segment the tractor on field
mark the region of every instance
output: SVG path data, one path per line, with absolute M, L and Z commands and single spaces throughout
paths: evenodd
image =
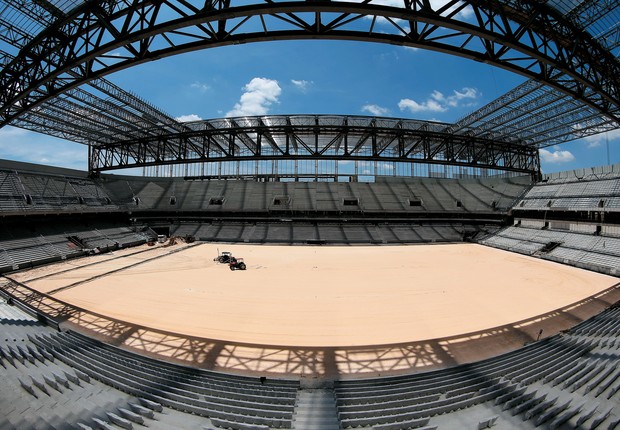
M 234 258 L 231 252 L 224 251 L 220 254 L 218 250 L 218 256 L 213 260 L 215 261 L 222 264 L 226 264 L 230 262 L 231 258 Z
M 246 270 L 246 265 L 243 258 L 237 258 L 233 256 L 231 252 L 224 251 L 220 253 L 218 248 L 218 256 L 213 260 L 222 264 L 228 264 L 230 270 Z
M 246 270 L 246 265 L 243 258 L 236 258 L 231 256 L 229 263 L 228 262 L 230 270 L 234 271 L 235 270 Z

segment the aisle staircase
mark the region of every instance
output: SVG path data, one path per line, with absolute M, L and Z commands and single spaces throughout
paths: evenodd
M 297 405 L 294 416 L 294 426 L 295 430 L 339 430 L 340 426 L 338 418 L 335 399 L 333 390 L 327 389 L 303 389 L 298 392 Z

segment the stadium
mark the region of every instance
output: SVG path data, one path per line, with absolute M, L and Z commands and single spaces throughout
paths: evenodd
M 88 148 L 87 171 L 0 159 L 0 305 L 0 429 L 308 429 L 612 429 L 620 426 L 620 217 L 620 163 L 545 174 L 541 170 L 540 150 L 620 129 L 620 3 L 584 0 L 345 2 L 274 2 L 100 1 L 82 2 L 1 0 L 0 5 L 0 105 L 0 123 L 79 143 Z M 311 39 L 375 42 L 439 52 L 514 72 L 525 80 L 505 94 L 453 123 L 392 117 L 327 114 L 234 116 L 183 122 L 111 81 L 117 72 L 179 54 L 254 42 Z

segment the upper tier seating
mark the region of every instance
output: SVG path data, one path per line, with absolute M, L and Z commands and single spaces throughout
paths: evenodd
M 200 181 L 164 178 L 105 177 L 99 181 L 119 204 L 125 205 L 132 210 L 187 212 L 196 211 L 211 213 L 226 212 L 267 213 L 314 212 L 408 214 L 432 212 L 465 213 L 486 213 L 508 210 L 531 184 L 530 177 L 467 179 L 402 178 L 378 178 L 376 183 L 338 182 L 260 182 L 240 180 L 222 180 Z
M 461 223 L 434 223 L 408 224 L 395 222 L 374 224 L 368 223 L 338 222 L 316 224 L 297 222 L 276 222 L 252 222 L 216 221 L 207 223 L 185 222 L 170 226 L 170 234 L 183 237 L 190 236 L 199 240 L 222 242 L 328 244 L 380 244 L 458 242 L 479 232 L 488 232 L 499 227 L 485 225 L 481 226 Z
M 77 177 L 55 174 L 38 173 L 0 169 L 0 215 L 55 213 L 73 213 L 111 211 L 120 211 L 119 206 L 114 203 L 106 191 L 94 181 L 85 177 Z
M 592 169 L 581 169 L 577 171 L 571 171 L 548 175 L 540 182 L 531 188 L 515 206 L 515 210 L 562 211 L 599 211 L 616 212 L 620 210 L 620 164 Z

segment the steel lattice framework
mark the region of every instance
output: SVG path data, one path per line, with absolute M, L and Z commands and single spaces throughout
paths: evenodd
M 347 116 L 330 116 L 302 115 L 298 116 L 277 116 L 230 118 L 190 123 L 193 132 L 160 136 L 156 139 L 139 139 L 112 145 L 102 145 L 91 148 L 90 157 L 91 170 L 95 171 L 119 168 L 198 162 L 264 160 L 321 160 L 344 161 L 360 160 L 390 162 L 411 162 L 504 170 L 523 173 L 539 172 L 538 150 L 534 147 L 446 133 L 446 124 L 412 120 Z
M 509 142 L 511 137 L 538 147 L 545 147 L 597 134 L 618 128 L 618 124 L 586 105 L 553 89 L 533 80 L 528 80 L 490 103 L 456 122 L 451 128 L 456 132 L 467 132 L 479 137 L 503 139 Z
M 102 77 L 89 82 L 89 87 L 71 89 L 59 97 L 48 101 L 39 108 L 33 109 L 11 123 L 12 125 L 41 132 L 58 137 L 86 144 L 104 141 L 112 142 L 128 136 L 145 136 L 156 133 L 161 124 L 180 132 L 185 130 L 183 126 L 168 115 L 137 96 L 120 88 Z M 61 8 L 46 2 L 31 4 L 25 1 L 11 0 L 3 0 L 6 4 L 0 11 L 0 40 L 18 51 L 25 48 L 35 37 L 37 32 L 43 30 L 57 19 L 65 17 L 63 9 L 76 7 L 80 3 L 66 2 Z M 2 52 L 2 66 L 8 65 L 16 57 L 8 52 Z
M 502 97 L 452 125 L 423 123 L 413 140 L 434 142 L 433 149 L 418 151 L 423 145 L 408 153 L 397 150 L 390 156 L 401 161 L 420 159 L 431 162 L 495 166 L 516 171 L 539 164 L 531 149 L 546 146 L 620 127 L 620 6 L 616 0 L 446 0 L 439 2 L 427 0 L 303 1 L 215 0 L 200 2 L 189 0 L 98 0 L 80 3 L 74 0 L 0 0 L 0 40 L 14 48 L 0 51 L 0 126 L 10 124 L 88 144 L 91 149 L 90 168 L 96 170 L 160 163 L 267 157 L 358 157 L 383 161 L 396 146 L 376 147 L 373 138 L 349 153 L 333 153 L 333 143 L 324 150 L 282 150 L 281 142 L 268 144 L 274 153 L 261 150 L 271 134 L 283 129 L 231 127 L 224 119 L 190 125 L 181 124 L 148 103 L 105 80 L 102 76 L 151 60 L 195 50 L 256 41 L 316 38 L 380 42 L 435 50 L 494 65 L 532 78 Z M 522 155 L 525 146 L 530 146 L 526 163 L 505 151 L 510 144 Z M 493 156 L 460 157 L 465 153 L 480 154 L 483 141 Z M 317 135 L 330 135 L 334 130 L 320 126 Z M 285 135 L 302 135 L 306 132 L 289 128 Z M 344 136 L 353 136 L 356 132 L 344 126 Z M 226 144 L 219 142 L 217 136 L 228 136 Z M 363 134 L 373 134 L 371 126 Z
M 596 110 L 550 87 L 545 86 L 540 82 L 529 80 L 478 110 L 458 121 L 455 125 L 454 130 L 468 129 L 477 136 L 497 136 L 508 135 L 519 136 L 522 140 L 541 147 L 549 146 L 619 128 L 619 123 L 603 116 Z M 620 55 L 620 2 L 613 0 L 548 0 L 546 4 L 564 15 L 564 19 L 573 22 L 575 26 L 590 34 L 617 59 Z
M 405 0 L 397 7 L 375 2 L 313 1 L 260 2 L 235 6 L 226 0 L 197 5 L 179 0 L 88 1 L 75 8 L 67 17 L 59 19 L 35 37 L 0 73 L 0 117 L 3 125 L 49 99 L 88 81 L 136 64 L 187 51 L 245 42 L 284 39 L 321 38 L 373 41 L 428 48 L 494 64 L 541 81 L 593 107 L 615 120 L 620 119 L 620 66 L 614 57 L 592 37 L 551 8 L 535 0 L 471 0 L 467 3 L 453 0 L 436 9 L 428 0 Z M 472 23 L 458 17 L 464 7 L 472 7 L 476 20 Z M 377 26 L 377 20 L 388 21 L 391 26 Z

